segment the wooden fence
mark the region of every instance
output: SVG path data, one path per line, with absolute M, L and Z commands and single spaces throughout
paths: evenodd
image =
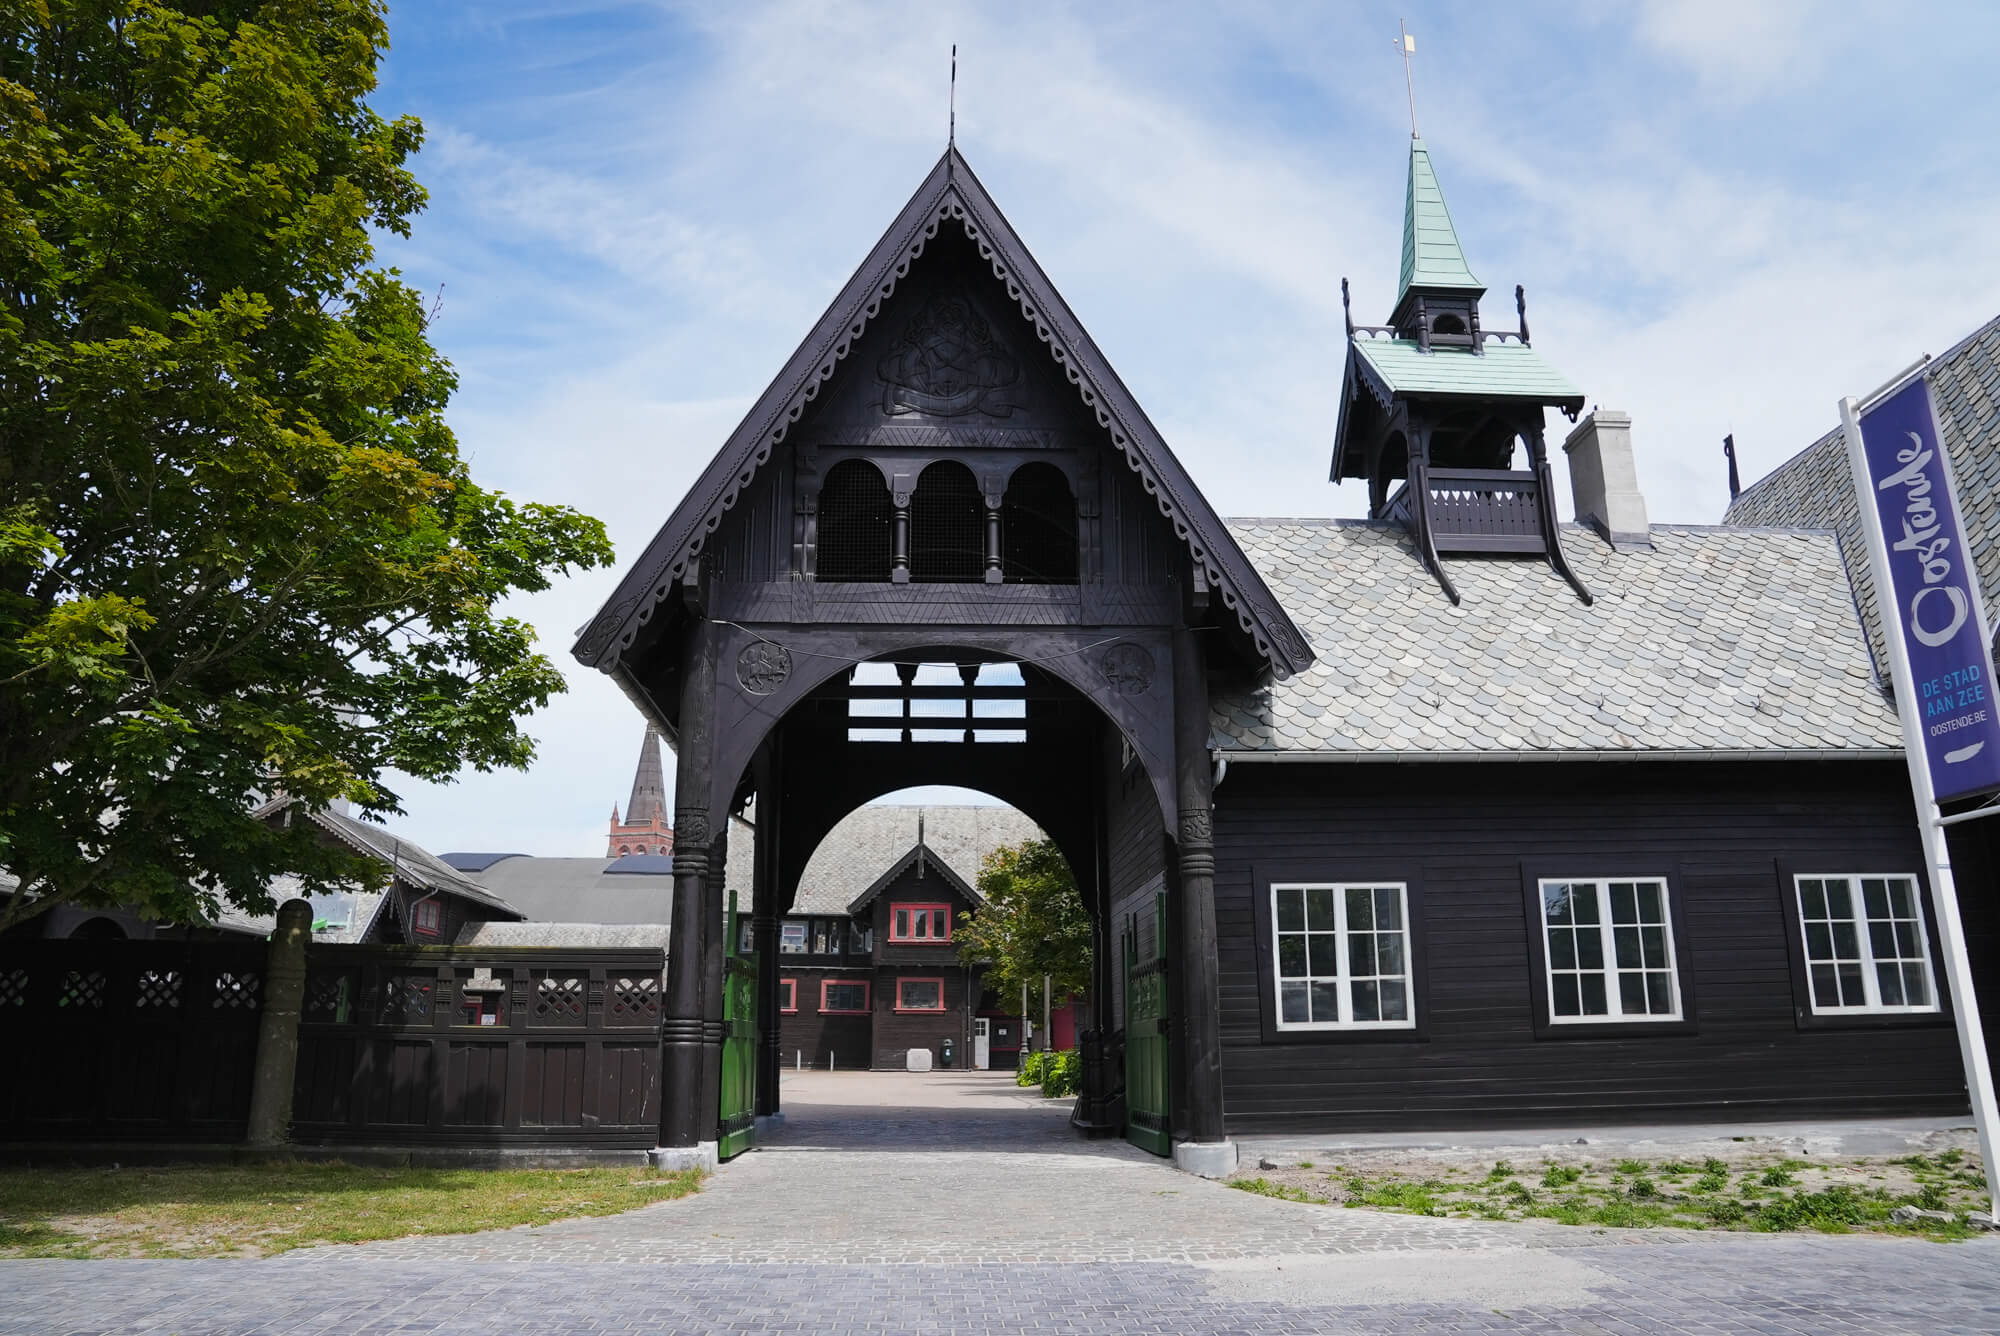
M 656 1143 L 660 1104 L 659 1036 L 663 955 L 659 949 L 435 948 L 310 945 L 291 1134 L 301 1144 L 645 1148 Z M 0 1059 L 10 1079 L 0 1082 L 0 1139 L 19 1142 L 130 1140 L 230 1143 L 245 1136 L 267 949 L 260 943 L 26 941 L 0 945 Z

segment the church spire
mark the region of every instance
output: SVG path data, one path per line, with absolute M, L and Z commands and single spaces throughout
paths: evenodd
M 1413 288 L 1485 291 L 1468 267 L 1423 140 L 1413 137 L 1411 141 L 1398 299 L 1399 304 Z
M 646 730 L 626 811 L 626 824 L 650 823 L 664 814 L 665 804 L 663 770 L 660 752 L 660 741 L 656 730 L 649 724 Z
M 650 724 L 646 730 L 623 820 L 614 805 L 607 846 L 607 857 L 615 858 L 630 854 L 668 854 L 672 851 L 673 835 L 668 819 L 659 736 Z

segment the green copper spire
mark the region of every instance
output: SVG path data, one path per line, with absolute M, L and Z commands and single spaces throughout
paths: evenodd
M 1411 145 L 1400 279 L 1398 294 L 1399 303 L 1412 286 L 1482 291 L 1483 287 L 1469 270 L 1422 139 L 1413 137 Z

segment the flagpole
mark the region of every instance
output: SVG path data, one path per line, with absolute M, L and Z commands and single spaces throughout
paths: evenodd
M 1863 447 L 1857 400 L 1845 397 L 1840 403 L 1840 413 L 1861 524 L 1883 620 L 1883 632 L 1930 884 L 1933 914 L 1942 950 L 1963 1067 L 1989 1192 L 1989 1217 L 2000 1225 L 2000 1192 L 1994 1184 L 2000 1165 L 1996 1160 L 1996 1102 L 1942 816 L 1931 777 L 1908 648 L 1902 635 L 1886 541 L 1874 499 L 1875 488 Z

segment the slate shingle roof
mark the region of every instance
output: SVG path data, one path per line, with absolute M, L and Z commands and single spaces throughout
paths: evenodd
M 1966 533 L 1989 612 L 2000 597 L 2000 316 L 1930 363 L 1928 370 L 1939 426 L 1953 469 Z M 1732 524 L 1807 526 L 1835 531 L 1861 606 L 1872 653 L 1886 679 L 1886 648 L 1842 432 L 1838 427 L 1743 491 L 1727 510 L 1726 521 Z
M 1001 806 L 881 806 L 863 806 L 837 824 L 815 851 L 804 870 L 794 904 L 794 913 L 844 915 L 854 899 L 867 890 L 917 843 L 919 811 L 923 814 L 925 847 L 968 884 L 976 887 L 981 860 L 995 848 L 1046 836 L 1036 824 L 1017 810 Z
M 1216 699 L 1212 743 L 1225 750 L 1382 757 L 1421 753 L 1472 758 L 1503 753 L 1899 753 L 1901 732 L 1874 678 L 1832 536 L 1806 531 L 1653 526 L 1653 551 L 1616 552 L 1589 528 L 1565 527 L 1564 552 L 1597 601 L 1589 608 L 1542 562 L 1493 559 L 1452 561 L 1450 571 L 1465 598 L 1454 608 L 1422 565 L 1401 527 L 1365 521 L 1252 519 L 1229 521 L 1234 535 L 1313 642 L 1319 661 L 1289 681 Z

